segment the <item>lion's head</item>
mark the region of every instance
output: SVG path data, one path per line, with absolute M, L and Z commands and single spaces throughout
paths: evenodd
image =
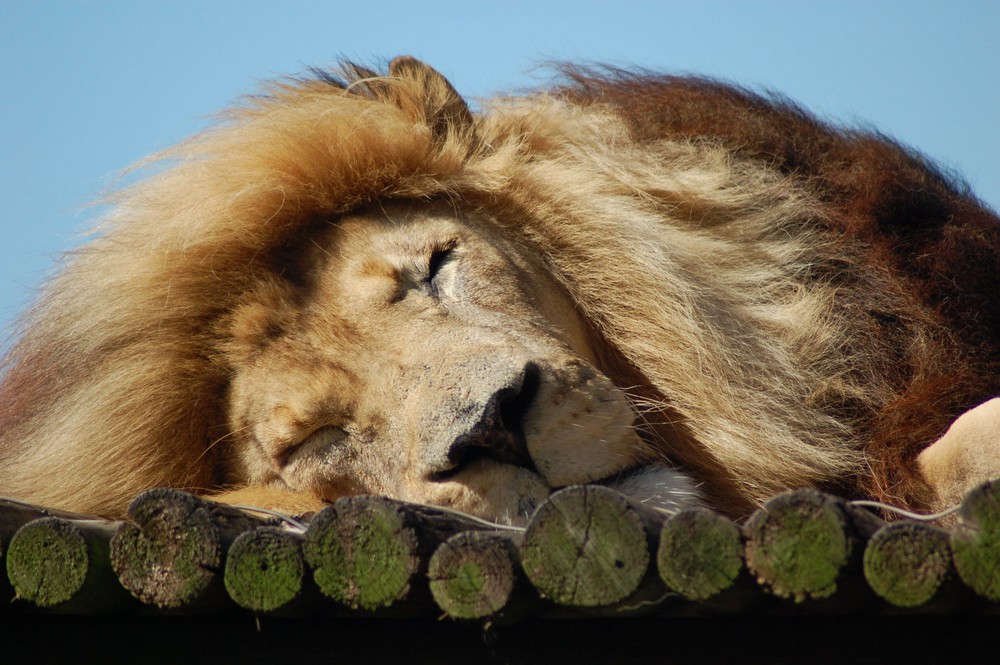
M 280 484 L 294 490 L 308 490 L 328 500 L 347 493 L 375 493 L 513 520 L 526 518 L 555 487 L 602 480 L 627 484 L 627 476 L 650 459 L 648 447 L 635 431 L 636 414 L 624 393 L 598 368 L 589 330 L 567 293 L 531 249 L 512 240 L 483 212 L 464 212 L 451 206 L 408 203 L 372 207 L 332 220 L 295 259 L 301 272 L 293 278 L 275 276 L 259 285 L 225 320 L 226 357 L 233 370 L 226 403 L 233 461 L 227 480 L 236 485 Z M 690 482 L 665 470 L 654 498 L 668 506 L 692 499 Z
M 944 234 L 908 235 L 905 256 L 898 251 L 902 225 L 923 214 L 920 229 L 937 229 L 964 215 L 982 219 L 947 235 L 949 246 L 984 236 L 993 218 L 910 155 L 878 138 L 833 131 L 797 109 L 704 80 L 568 70 L 570 82 L 552 92 L 492 100 L 475 114 L 441 75 L 411 58 L 399 58 L 385 75 L 349 64 L 342 72 L 277 83 L 229 114 L 224 122 L 159 157 L 164 169 L 121 193 L 94 239 L 73 253 L 22 323 L 20 338 L 5 359 L 0 395 L 0 492 L 55 507 L 116 514 L 143 488 L 165 485 L 293 510 L 313 508 L 344 493 L 366 492 L 453 507 L 499 520 L 522 521 L 555 487 L 601 481 L 657 506 L 678 507 L 703 499 L 737 515 L 782 488 L 813 484 L 896 492 L 898 460 L 877 442 L 903 438 L 911 451 L 990 387 L 956 349 L 988 347 L 990 277 L 920 264 Z M 972 321 L 949 302 L 976 312 L 984 328 L 949 329 L 943 320 Z M 954 398 L 925 418 L 927 400 L 947 384 Z M 938 281 L 918 290 L 912 284 L 929 273 Z

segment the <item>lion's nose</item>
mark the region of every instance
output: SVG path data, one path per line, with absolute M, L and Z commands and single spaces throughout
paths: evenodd
M 540 373 L 538 365 L 528 362 L 520 373 L 514 374 L 486 400 L 481 417 L 471 428 L 456 437 L 447 450 L 448 468 L 434 472 L 435 479 L 443 479 L 452 476 L 477 459 L 489 459 L 534 470 L 534 465 L 528 452 L 523 427 L 524 418 L 538 390 Z

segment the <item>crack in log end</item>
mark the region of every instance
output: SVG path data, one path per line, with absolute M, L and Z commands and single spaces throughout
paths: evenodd
M 581 607 L 596 607 L 613 605 L 625 599 L 636 589 L 646 573 L 651 559 L 646 535 L 642 521 L 631 508 L 626 498 L 607 488 L 599 486 L 575 486 L 558 491 L 540 508 L 526 530 L 521 547 L 521 556 L 526 574 L 542 595 L 562 604 Z

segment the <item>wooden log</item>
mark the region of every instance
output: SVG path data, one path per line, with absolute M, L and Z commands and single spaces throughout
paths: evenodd
M 401 502 L 382 497 L 366 495 L 342 498 L 319 512 L 311 521 L 303 545 L 305 560 L 313 571 L 313 579 L 322 593 L 348 609 L 386 614 L 404 615 L 425 613 L 434 607 L 426 577 L 429 558 L 439 545 L 453 535 L 462 531 L 489 528 L 485 522 L 433 507 Z
M 466 531 L 453 536 L 439 546 L 430 559 L 428 574 L 430 590 L 439 607 L 452 618 L 485 621 L 495 624 L 508 623 L 522 619 L 541 608 L 543 604 L 521 569 L 517 545 L 520 535 L 482 531 Z
M 16 598 L 45 609 L 78 614 L 98 614 L 126 607 L 131 600 L 119 584 L 110 567 L 108 559 L 109 543 L 116 526 L 114 522 L 102 520 L 72 521 L 56 517 L 45 517 L 28 522 L 18 530 L 10 541 L 6 564 L 8 577 L 15 590 Z
M 946 583 L 953 575 L 952 559 L 948 532 L 935 526 L 915 521 L 901 521 L 885 525 L 874 534 L 866 546 L 863 558 L 864 575 L 870 587 L 881 597 L 893 605 L 902 608 L 912 608 L 928 605 L 939 596 Z
M 951 544 L 955 565 L 961 579 L 978 595 L 995 602 L 1000 600 L 1000 480 L 986 483 L 969 493 L 963 502 L 959 511 L 959 521 L 951 534 Z
M 6 549 L 16 532 L 27 523 L 40 518 L 52 516 L 70 519 L 91 519 L 91 517 L 62 511 L 47 509 L 43 507 L 7 498 L 0 498 L 0 564 L 5 570 Z M 9 605 L 8 601 L 14 598 L 14 590 L 6 575 L 0 575 L 0 608 L 6 609 Z
M 562 605 L 581 608 L 610 608 L 617 605 L 638 606 L 638 598 L 649 599 L 666 592 L 651 565 L 664 515 L 631 502 L 624 496 L 604 486 L 585 485 L 565 488 L 553 494 L 536 512 L 528 526 L 521 542 L 520 555 L 525 574 L 542 596 Z
M 749 574 L 743 561 L 744 541 L 741 530 L 734 522 L 706 508 L 695 508 L 682 511 L 672 516 L 663 524 L 657 554 L 657 569 L 667 588 L 680 594 L 687 600 L 699 603 L 699 608 L 713 611 L 744 612 L 767 604 L 768 599 Z
M 122 522 L 111 541 L 111 564 L 122 585 L 142 602 L 161 608 L 183 608 L 188 611 L 215 609 L 227 602 L 222 576 L 226 549 L 240 533 L 259 526 L 273 525 L 276 520 L 258 518 L 234 508 L 208 501 L 179 490 L 161 488 L 147 491 L 135 498 L 127 510 L 133 522 Z
M 235 539 L 227 552 L 224 579 L 226 589 L 231 599 L 242 607 L 257 613 L 299 614 L 304 612 L 313 600 L 306 567 L 301 549 L 304 534 L 277 527 L 260 527 L 242 533 Z
M 751 516 L 745 527 L 746 538 L 745 559 L 749 570 L 768 591 L 781 598 L 790 599 L 798 603 L 828 599 L 838 592 L 845 605 L 864 600 L 864 591 L 868 591 L 861 572 L 861 558 L 865 542 L 885 522 L 860 508 L 852 507 L 842 500 L 811 489 L 803 489 L 777 495 Z
M 700 508 L 682 511 L 668 519 L 662 527 L 657 555 L 658 571 L 668 587 L 692 601 L 703 601 L 716 596 L 734 585 L 744 567 L 743 560 L 743 542 L 739 528 L 731 521 L 707 509 Z

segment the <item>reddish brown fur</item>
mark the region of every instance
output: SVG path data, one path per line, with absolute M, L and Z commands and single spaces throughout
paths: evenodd
M 896 503 L 922 505 L 927 492 L 913 465 L 916 454 L 940 436 L 960 413 L 1000 393 L 1000 300 L 997 296 L 997 280 L 1000 275 L 1000 222 L 962 186 L 951 181 L 925 159 L 880 134 L 835 128 L 822 122 L 785 98 L 769 97 L 707 79 L 637 74 L 620 70 L 565 67 L 561 70 L 570 82 L 559 92 L 576 103 L 610 105 L 626 119 L 636 140 L 684 139 L 717 141 L 737 155 L 759 160 L 805 181 L 831 209 L 829 225 L 846 239 L 861 242 L 872 265 L 883 266 L 889 279 L 899 284 L 900 292 L 913 294 L 911 316 L 943 322 L 954 338 L 940 341 L 938 352 L 948 357 L 948 363 L 926 371 L 924 359 L 907 352 L 903 336 L 894 335 L 898 321 L 886 317 L 883 329 L 885 343 L 893 345 L 900 363 L 886 371 L 893 374 L 902 396 L 873 417 L 867 426 L 874 433 L 866 448 L 873 474 L 859 485 L 842 489 Z

